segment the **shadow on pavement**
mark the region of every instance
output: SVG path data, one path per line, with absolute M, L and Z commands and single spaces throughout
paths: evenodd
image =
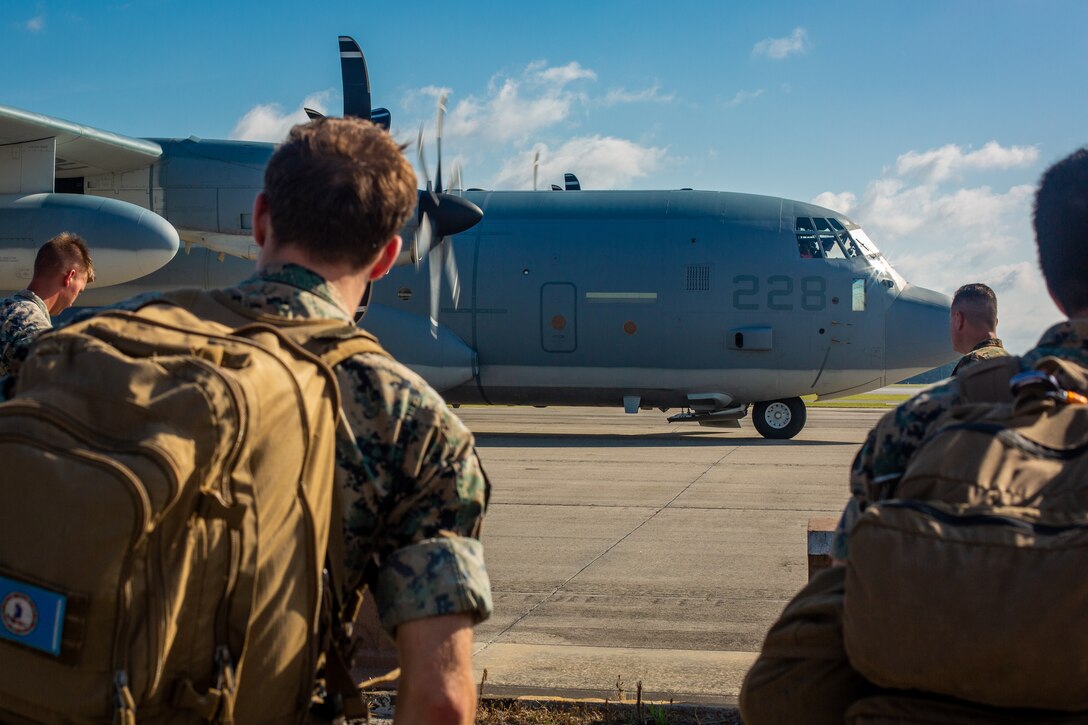
M 789 446 L 839 446 L 843 445 L 858 446 L 856 442 L 808 440 L 769 440 L 755 435 L 743 437 L 728 437 L 717 431 L 680 431 L 665 433 L 641 434 L 618 434 L 612 433 L 590 434 L 580 432 L 574 433 L 498 433 L 476 432 L 475 437 L 478 447 L 522 447 L 533 448 L 556 447 L 598 447 L 602 448 L 635 446 L 642 447 L 662 447 L 685 446 L 710 447 Z

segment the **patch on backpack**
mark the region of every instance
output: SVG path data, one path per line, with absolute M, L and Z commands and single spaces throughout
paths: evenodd
M 15 580 L 0 576 L 0 637 L 54 655 L 60 654 L 63 625 L 67 600 L 66 596 Z

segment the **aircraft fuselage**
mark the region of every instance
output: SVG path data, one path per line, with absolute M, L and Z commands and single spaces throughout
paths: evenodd
M 619 405 L 628 396 L 638 396 L 642 407 L 679 407 L 691 405 L 690 395 L 724 393 L 723 405 L 814 394 L 829 397 L 875 388 L 948 360 L 947 301 L 934 293 L 912 313 L 913 323 L 933 327 L 913 353 L 892 342 L 896 358 L 887 361 L 886 320 L 906 288 L 909 292 L 899 307 L 916 304 L 918 288 L 908 288 L 875 250 L 844 259 L 800 257 L 796 218 L 837 218 L 856 230 L 856 226 L 830 210 L 784 199 L 743 194 L 688 191 L 580 192 L 465 192 L 485 212 L 482 223 L 453 239 L 462 288 L 460 305 L 454 310 L 444 292 L 440 322 L 475 352 L 469 378 L 444 390 L 450 401 L 533 404 Z M 427 316 L 427 270 L 401 266 L 377 284 L 365 324 L 388 335 L 404 333 L 404 312 L 424 321 Z M 421 324 L 404 356 L 425 361 L 428 341 Z

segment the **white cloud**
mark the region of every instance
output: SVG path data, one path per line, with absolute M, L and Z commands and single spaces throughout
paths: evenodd
M 763 89 L 758 89 L 754 91 L 742 90 L 738 91 L 735 96 L 725 105 L 730 108 L 734 108 L 751 101 L 764 94 L 765 90 Z
M 753 48 L 751 53 L 753 57 L 766 57 L 777 60 L 800 54 L 806 53 L 812 46 L 806 30 L 797 26 L 789 36 L 781 38 L 767 38 L 756 43 Z
M 1030 216 L 1034 192 L 1032 165 L 1039 155 L 1035 146 L 1002 146 L 995 141 L 974 151 L 953 145 L 902 154 L 880 177 L 868 183 L 863 191 L 822 192 L 812 202 L 839 211 L 861 225 L 907 280 L 950 294 L 962 284 L 979 281 L 992 286 L 999 296 L 999 333 L 1010 349 L 1020 353 L 1033 345 L 1041 331 L 1061 317 L 1047 294 L 1035 261 L 1035 248 Z M 1025 178 L 1003 189 L 991 184 L 965 185 L 953 182 L 966 173 L 997 172 L 1022 168 Z
M 648 88 L 636 91 L 631 91 L 621 88 L 615 88 L 608 91 L 600 101 L 600 105 L 609 106 L 625 103 L 651 102 L 662 103 L 674 101 L 674 94 L 660 94 L 660 85 L 656 84 Z
M 824 192 L 816 196 L 812 201 L 813 203 L 841 213 L 849 216 L 857 203 L 857 196 L 853 193 L 848 191 L 843 193 Z
M 592 93 L 598 74 L 576 62 L 552 66 L 544 61 L 534 61 L 515 73 L 498 73 L 491 77 L 484 92 L 451 99 L 444 121 L 443 168 L 452 168 L 452 155 L 456 154 L 465 169 L 466 186 L 532 189 L 534 153 L 540 152 L 538 188 L 547 189 L 553 183 L 562 184 L 564 172 L 575 172 L 586 189 L 621 188 L 658 170 L 667 157 L 667 149 L 654 146 L 652 130 L 638 140 L 580 133 L 577 128 L 597 109 L 624 103 L 663 103 L 673 100 L 673 95 L 662 93 L 659 84 L 635 90 L 619 87 L 597 96 Z M 426 126 L 428 171 L 434 172 L 433 98 L 448 90 L 430 87 L 414 91 L 405 96 L 405 104 Z M 405 121 L 408 129 L 419 121 Z
M 45 26 L 45 18 L 42 14 L 29 19 L 25 22 L 23 27 L 28 31 L 33 33 L 37 33 L 43 30 Z
M 327 115 L 330 100 L 338 94 L 331 90 L 325 90 L 308 95 L 297 108 L 286 113 L 278 103 L 258 104 L 245 113 L 236 123 L 228 138 L 235 140 L 262 141 L 278 143 L 284 139 L 292 126 L 309 120 L 303 109 L 307 107 Z
M 1000 170 L 1030 166 L 1037 161 L 1039 153 L 1035 146 L 1018 146 L 1002 147 L 995 141 L 990 141 L 981 148 L 973 151 L 951 144 L 922 152 L 910 151 L 898 157 L 896 164 L 896 172 L 902 176 L 915 176 L 931 182 L 941 182 L 971 171 Z
M 541 60 L 527 66 L 517 77 L 494 76 L 489 83 L 486 97 L 469 96 L 454 103 L 445 119 L 444 136 L 451 139 L 480 138 L 495 143 L 519 142 L 524 143 L 534 138 L 542 129 L 554 126 L 567 120 L 576 106 L 584 106 L 589 102 L 586 93 L 570 86 L 581 81 L 594 81 L 597 74 L 575 62 L 560 66 L 549 67 Z M 435 96 L 445 89 L 427 88 L 417 93 Z
M 592 70 L 586 69 L 576 62 L 571 62 L 564 66 L 545 68 L 534 74 L 536 80 L 561 86 L 565 85 L 578 80 L 596 80 L 597 76 Z
M 570 171 L 576 173 L 584 189 L 609 189 L 623 187 L 636 178 L 644 177 L 658 169 L 666 157 L 667 149 L 641 145 L 625 139 L 597 135 L 571 138 L 553 151 L 543 144 L 519 153 L 505 162 L 494 180 L 494 187 L 532 189 L 533 159 L 536 152 L 540 152 L 538 189 L 547 189 L 551 183 L 562 183 L 564 173 Z

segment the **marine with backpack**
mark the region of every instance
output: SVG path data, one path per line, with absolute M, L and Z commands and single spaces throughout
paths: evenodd
M 1024 371 L 1018 358 L 999 358 L 976 363 L 959 373 L 960 402 L 935 421 L 900 479 L 882 482 L 887 497 L 869 504 L 850 532 L 850 554 L 846 567 L 843 631 L 849 662 L 866 680 L 883 687 L 936 693 L 997 707 L 1088 711 L 1088 638 L 1079 624 L 1088 604 L 1088 441 L 1088 369 L 1074 360 L 1046 356 Z
M 806 723 L 926 723 L 1033 722 L 1053 725 L 1088 722 L 1088 679 L 1084 678 L 1088 647 L 1077 626 L 1088 599 L 1080 574 L 1088 564 L 1088 320 L 1074 320 L 1050 329 L 1026 358 L 998 358 L 966 367 L 953 383 L 922 395 L 883 419 L 863 447 L 854 470 L 859 511 L 843 532 L 849 544 L 846 560 L 816 575 L 794 598 L 768 633 L 760 657 L 747 675 L 740 699 L 746 723 L 795 723 L 801 711 Z
M 297 722 L 310 706 L 313 676 L 322 655 L 321 634 L 334 624 L 320 621 L 323 574 L 334 507 L 334 444 L 341 399 L 331 368 L 352 354 L 386 354 L 372 336 L 336 320 L 299 320 L 293 325 L 259 323 L 216 293 L 174 292 L 134 311 L 112 311 L 51 333 L 38 343 L 22 367 L 11 399 L 0 405 L 0 453 L 5 463 L 0 488 L 9 504 L 0 510 L 0 569 L 4 590 L 4 629 L 0 631 L 0 713 L 44 721 L 142 721 Z
M 399 231 L 419 203 L 415 174 L 400 147 L 383 128 L 357 118 L 321 118 L 294 127 L 273 153 L 252 212 L 258 271 L 246 281 L 217 291 L 140 295 L 40 338 L 13 383 L 0 388 L 0 442 L 7 465 L 1 474 L 0 555 L 4 635 L 0 636 L 0 721 L 282 723 L 367 715 L 349 671 L 352 613 L 368 587 L 384 630 L 395 637 L 399 667 L 397 717 L 404 722 L 472 722 L 476 694 L 471 675 L 473 626 L 491 613 L 490 586 L 479 536 L 490 489 L 470 432 L 425 380 L 385 354 L 353 324 L 358 301 L 400 256 Z

